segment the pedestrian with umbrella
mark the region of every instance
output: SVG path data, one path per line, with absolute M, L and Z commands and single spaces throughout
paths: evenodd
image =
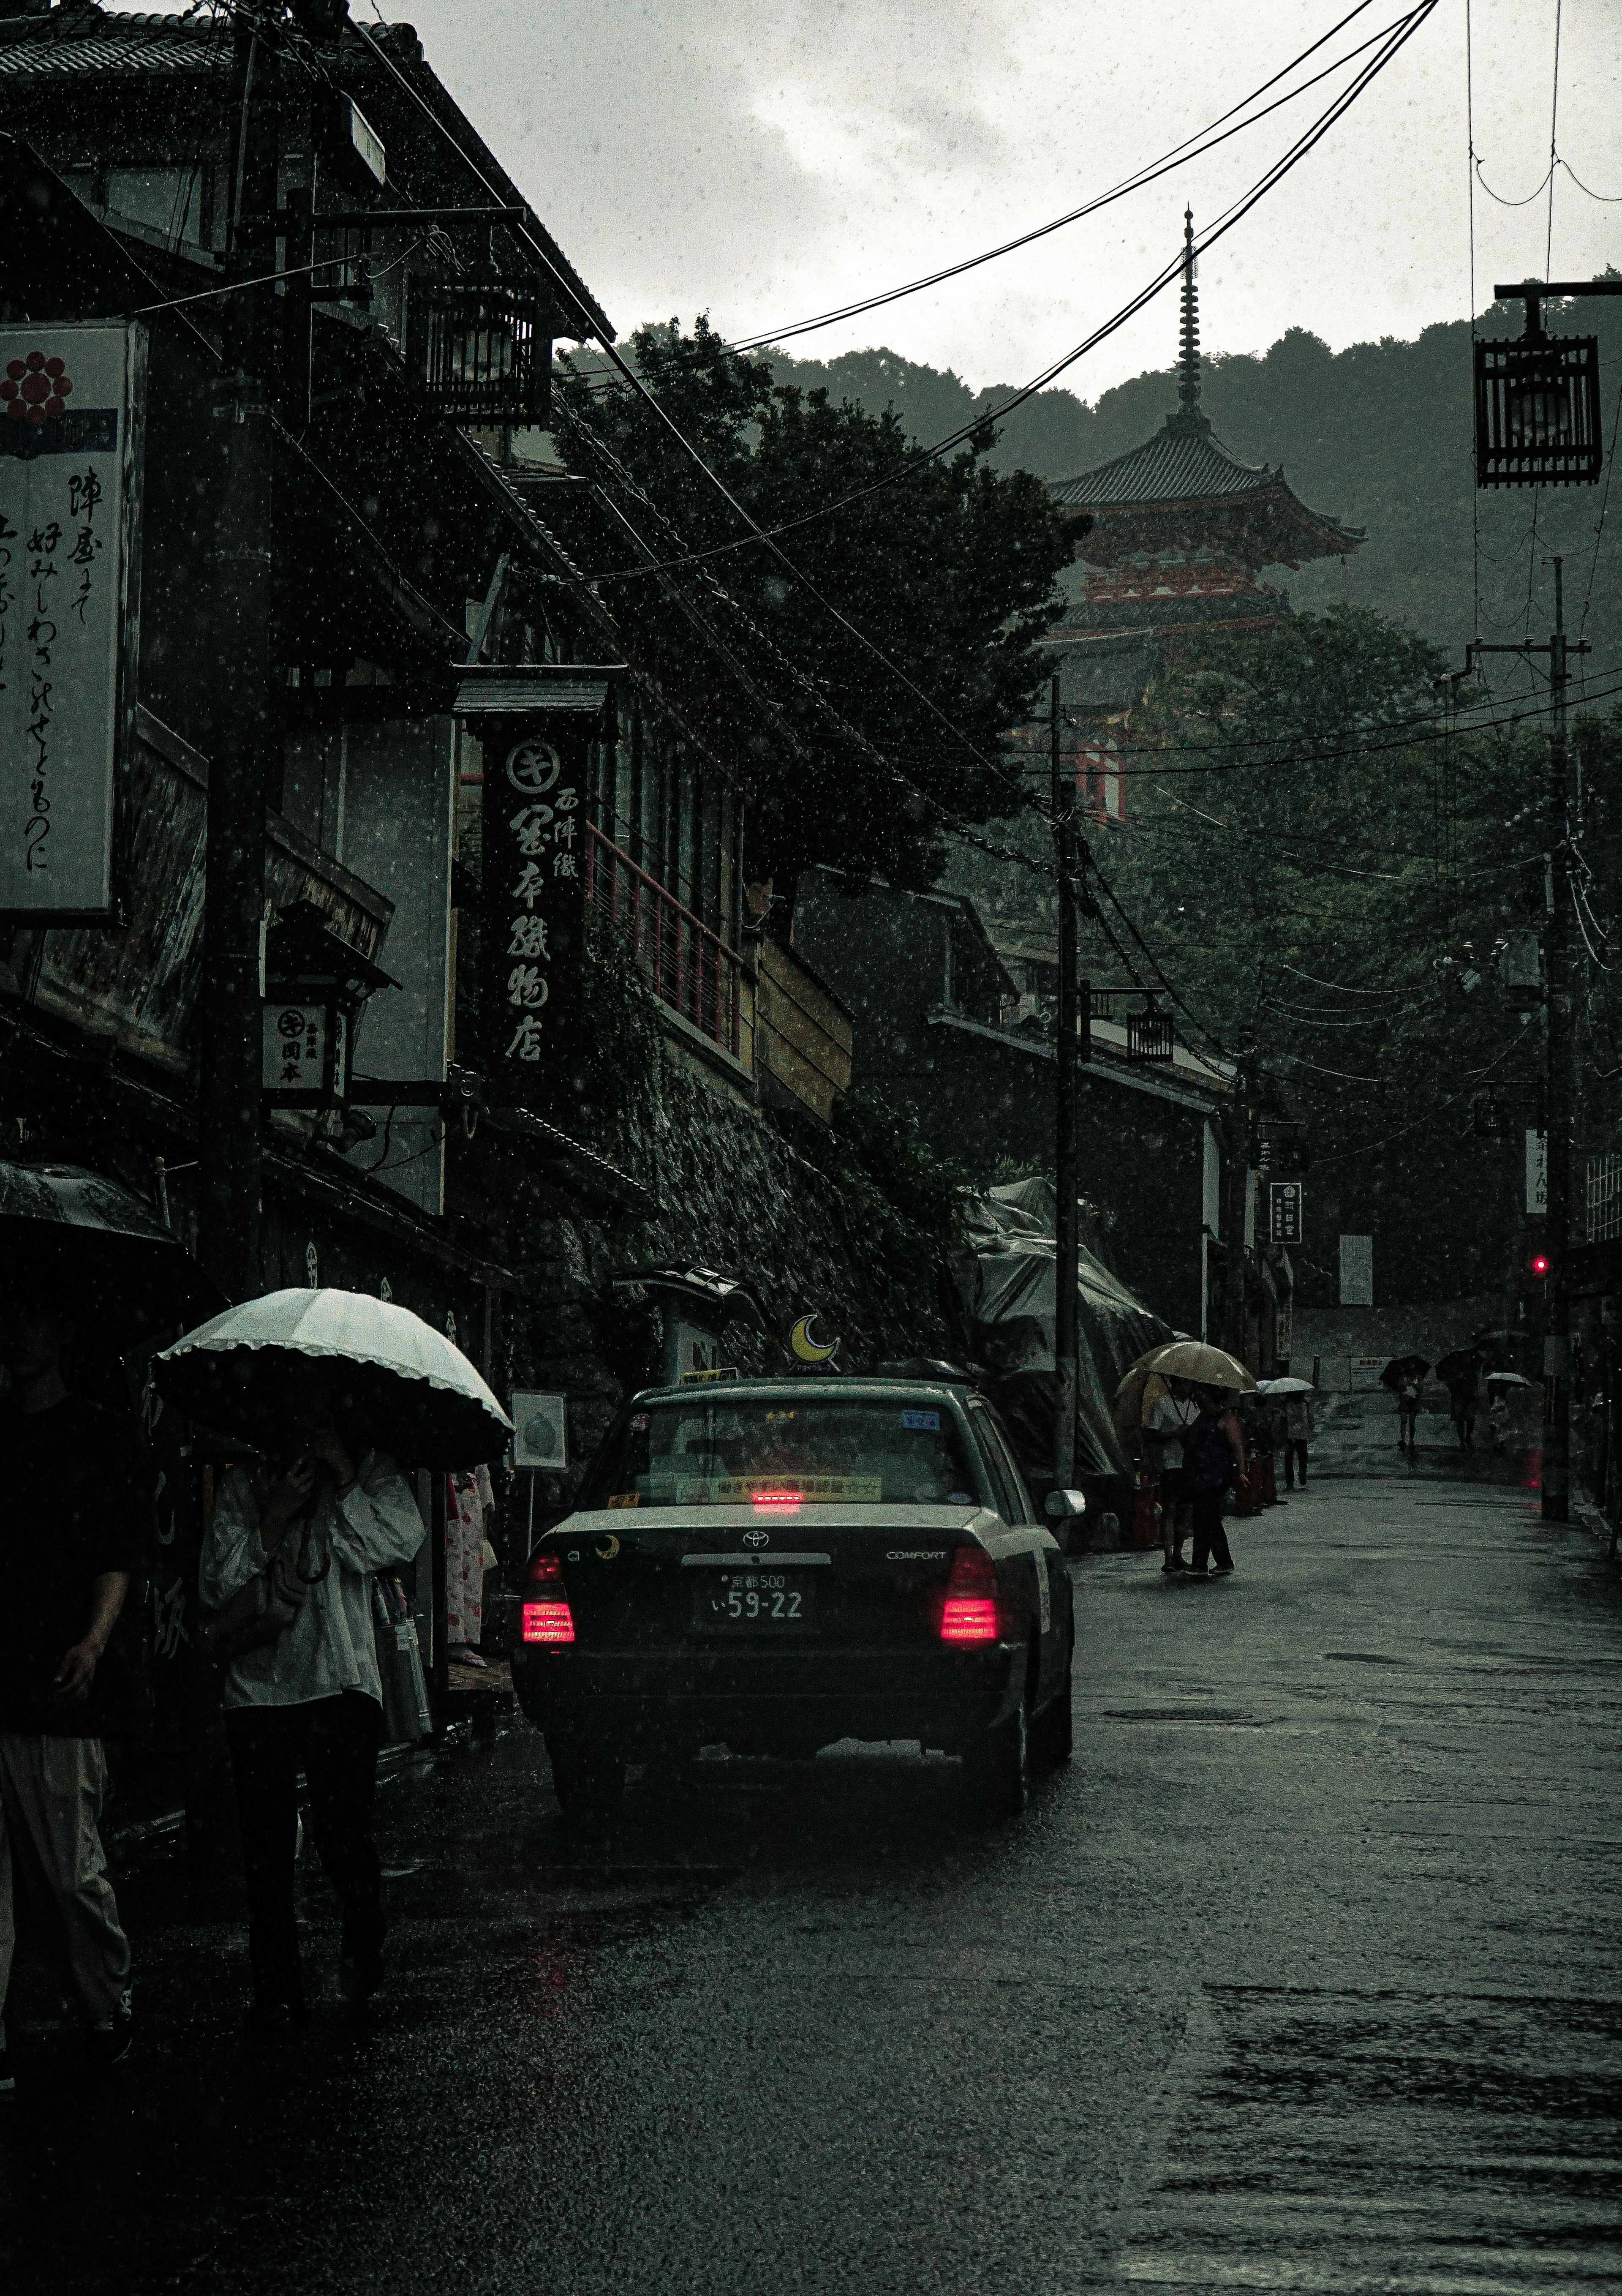
M 153 1513 L 152 1465 L 134 1420 L 86 1392 L 81 1359 L 87 1352 L 117 1378 L 119 1357 L 219 1305 L 221 1296 L 144 1203 L 106 1177 L 69 1165 L 29 1166 L 0 1160 L 0 1359 L 8 1379 L 0 1413 L 0 1463 L 7 1501 L 0 1514 L 0 2094 L 13 2087 L 4 2017 L 15 1948 L 14 1888 L 20 1875 L 78 2001 L 92 2067 L 119 2063 L 132 2046 L 131 1956 L 99 1833 L 109 1780 L 108 1744 L 141 1736 L 148 1723 L 140 1587 L 150 1565 Z
M 1473 1436 L 1483 1357 L 1478 1346 L 1454 1350 L 1441 1359 L 1435 1368 L 1449 1393 L 1452 1416 L 1461 1450 L 1473 1450 Z
M 1201 1386 L 1194 1390 L 1200 1413 L 1184 1441 L 1184 1479 L 1192 1502 L 1193 1540 L 1189 1575 L 1204 1579 L 1208 1561 L 1214 1556 L 1214 1575 L 1231 1573 L 1235 1567 L 1222 1520 L 1225 1493 L 1247 1473 L 1248 1463 L 1242 1427 L 1223 1392 L 1214 1387 Z
M 293 1904 L 299 1771 L 306 1776 L 315 1844 L 343 1906 L 340 1981 L 351 2002 L 365 2002 L 382 1980 L 387 1925 L 371 1822 L 383 1702 L 373 1633 L 373 1578 L 414 1559 L 425 1530 L 400 1458 L 445 1471 L 482 1464 L 505 1447 L 512 1426 L 474 1368 L 454 1345 L 403 1307 L 340 1290 L 275 1292 L 216 1318 L 159 1357 L 153 1369 L 160 1392 L 193 1419 L 251 1445 L 258 1458 L 224 1472 L 200 1568 L 209 1644 L 225 1666 L 222 1699 L 236 1791 L 249 1903 L 253 2030 L 271 2032 L 300 2024 L 307 2014 Z
M 1298 1474 L 1301 1488 L 1306 1489 L 1309 1444 L 1314 1436 L 1313 1401 L 1315 1391 L 1310 1382 L 1293 1376 L 1284 1376 L 1261 1382 L 1261 1391 L 1282 1403 L 1284 1413 L 1284 1456 L 1287 1489 L 1295 1489 Z
M 1381 1383 L 1396 1392 L 1399 1419 L 1399 1447 L 1415 1447 L 1417 1414 L 1426 1375 L 1430 1368 L 1429 1360 L 1416 1354 L 1411 1354 L 1389 1361 L 1380 1374 Z

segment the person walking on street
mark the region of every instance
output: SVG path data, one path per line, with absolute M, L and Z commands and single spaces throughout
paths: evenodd
M 292 1364 L 280 1383 L 280 1457 L 257 1473 L 235 1464 L 224 1472 L 200 1568 L 202 1600 L 217 1611 L 267 1570 L 295 1611 L 274 1638 L 239 1651 L 226 1665 L 222 1698 L 237 1799 L 248 1898 L 253 2030 L 283 2030 L 307 2017 L 294 1904 L 299 1771 L 305 1772 L 315 1844 L 342 1904 L 341 1985 L 352 2002 L 366 2000 L 382 1980 L 385 1931 L 380 1861 L 370 1832 L 381 1718 L 381 1693 L 373 1638 L 371 1575 L 410 1562 L 425 1535 L 414 1497 L 397 1465 L 381 1452 L 355 1449 L 336 1422 L 339 1367 L 315 1360 Z
M 1477 1410 L 1477 1394 L 1479 1374 L 1479 1363 L 1472 1358 L 1454 1371 L 1448 1380 L 1452 1418 L 1458 1438 L 1459 1447 L 1466 1452 L 1473 1449 L 1473 1436 Z
M 0 1357 L 11 1381 L 0 1417 L 6 1495 L 0 1513 L 0 2092 L 13 2087 L 4 2015 L 16 1941 L 14 1893 L 19 1874 L 40 1915 L 47 1943 L 78 1997 L 91 2067 L 103 2069 L 125 2058 L 132 2044 L 131 1959 L 99 1833 L 109 1775 L 103 1740 L 139 1734 L 146 1721 L 139 1604 L 127 1604 L 130 1590 L 149 1566 L 153 1489 L 145 1450 L 134 1423 L 74 1393 L 61 1370 L 76 1326 L 49 1299 L 19 1289 L 0 1297 Z
M 1315 1431 L 1313 1422 L 1313 1398 L 1309 1393 L 1289 1396 L 1286 1399 L 1284 1455 L 1287 1488 L 1293 1489 L 1298 1478 L 1301 1488 L 1305 1489 L 1307 1479 L 1308 1447 Z
M 1192 1528 L 1192 1512 L 1183 1473 L 1183 1434 L 1200 1415 L 1190 1381 L 1174 1376 L 1165 1382 L 1167 1392 L 1158 1398 L 1151 1409 L 1148 1430 L 1151 1441 L 1158 1443 L 1160 1453 L 1159 1493 L 1165 1573 L 1177 1572 L 1185 1568 L 1182 1544 Z
M 1409 1371 L 1404 1374 L 1398 1383 L 1397 1395 L 1399 1419 L 1399 1447 L 1415 1447 L 1416 1443 L 1416 1421 L 1422 1389 L 1422 1379 Z
M 1239 1420 L 1217 1390 L 1203 1386 L 1193 1390 L 1200 1405 L 1200 1414 L 1184 1439 L 1184 1473 L 1192 1508 L 1193 1547 L 1190 1570 L 1192 1576 L 1206 1577 L 1208 1560 L 1214 1553 L 1216 1573 L 1230 1573 L 1234 1567 L 1223 1521 L 1223 1503 L 1227 1491 L 1248 1469 L 1244 1439 Z

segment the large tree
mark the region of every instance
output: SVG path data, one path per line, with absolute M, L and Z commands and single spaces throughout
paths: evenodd
M 995 764 L 1003 735 L 1027 715 L 1044 667 L 1037 639 L 1058 609 L 1053 580 L 1070 549 L 1041 483 L 1026 472 L 998 475 L 984 460 L 995 442 L 988 427 L 951 456 L 922 463 L 895 416 L 775 384 L 769 362 L 733 352 L 700 320 L 690 336 L 673 324 L 638 332 L 630 352 L 657 409 L 598 365 L 561 373 L 553 435 L 569 463 L 608 496 L 578 515 L 572 539 L 616 611 L 656 639 L 665 676 L 706 725 L 751 759 L 750 873 L 783 881 L 816 861 L 880 873 L 900 883 L 930 884 L 942 865 L 941 815 L 979 823 L 1008 805 Z M 662 581 L 642 570 L 617 510 L 665 560 L 716 552 Z M 785 529 L 779 555 L 760 543 L 682 443 L 684 439 L 758 527 Z M 733 669 L 694 631 L 695 610 L 733 657 Z
M 1542 1048 L 1538 1003 L 1503 985 L 1497 959 L 1510 936 L 1542 928 L 1547 726 L 1535 718 L 1483 732 L 1437 732 L 1441 657 L 1410 632 L 1365 611 L 1301 616 L 1266 636 L 1207 635 L 1186 648 L 1132 724 L 1126 823 L 1088 832 L 1101 872 L 1200 1023 L 1178 1015 L 1189 1042 L 1239 1059 L 1257 1095 L 1300 1117 L 1310 1155 L 1306 1292 L 1332 1301 L 1335 1237 L 1341 1230 L 1375 1234 L 1378 1297 L 1415 1300 L 1489 1292 L 1519 1256 L 1524 1129 L 1536 1120 Z M 1586 959 L 1573 920 L 1583 1058 L 1595 1095 L 1609 1054 L 1609 977 Z M 1590 788 L 1604 791 L 1622 748 L 1622 724 L 1592 719 L 1578 726 Z M 1591 805 L 1585 847 L 1603 909 L 1616 832 Z M 1148 960 L 1107 898 L 1102 914 L 1143 980 L 1155 979 Z M 980 895 L 1008 901 L 1014 880 L 976 860 L 966 873 Z M 1122 963 L 1095 926 L 1088 961 L 1098 980 L 1123 979 Z

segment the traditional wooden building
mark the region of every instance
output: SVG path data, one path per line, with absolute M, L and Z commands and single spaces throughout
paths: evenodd
M 1288 484 L 1282 466 L 1245 465 L 1219 440 L 1200 405 L 1201 369 L 1192 212 L 1185 218 L 1177 405 L 1150 439 L 1093 470 L 1050 485 L 1051 498 L 1076 534 L 1076 556 L 1085 570 L 1079 594 L 1049 635 L 1067 714 L 1083 728 L 1081 775 L 1090 812 L 1101 818 L 1125 817 L 1126 787 L 1117 763 L 1131 715 L 1179 639 L 1213 627 L 1248 632 L 1273 627 L 1290 611 L 1286 594 L 1261 579 L 1263 569 L 1355 553 L 1364 534 L 1306 505 Z
M 570 1465 L 589 1452 L 625 1382 L 658 1368 L 610 1292 L 619 1235 L 661 1220 L 659 1149 L 617 1145 L 580 1074 L 611 1070 L 585 998 L 592 963 L 639 976 L 666 1047 L 727 1121 L 774 1101 L 823 1127 L 849 1074 L 850 1019 L 785 948 L 762 953 L 741 864 L 752 761 L 737 733 L 751 706 L 734 658 L 695 607 L 683 635 L 736 706 L 699 713 L 671 699 L 667 638 L 611 616 L 563 538 L 566 504 L 599 484 L 567 475 L 544 429 L 553 341 L 614 340 L 610 318 L 430 66 L 411 28 L 350 25 L 317 50 L 275 9 L 263 17 L 263 68 L 282 73 L 274 150 L 271 677 L 254 753 L 262 767 L 263 1008 L 242 1015 L 251 1042 L 311 1004 L 312 966 L 333 979 L 322 1020 L 266 1064 L 258 1285 L 335 1283 L 393 1297 L 456 1337 L 496 1388 L 545 1389 L 567 1398 Z M 195 1249 L 206 1121 L 200 1095 L 208 824 L 238 660 L 219 613 L 233 212 L 246 105 L 232 17 L 0 4 L 0 640 L 49 697 L 29 723 L 0 724 L 0 1116 L 10 1153 L 74 1163 L 119 1177 Z M 186 1668 L 197 1524 L 177 1472 L 153 1612 L 160 1659 Z M 442 1547 L 433 1539 L 423 1617 L 443 1615 Z M 730 1243 L 719 1208 L 695 1248 L 721 1257 Z M 55 873 L 25 867 L 41 820 Z M 70 606 L 49 621 L 23 579 Z M 437 1527 L 445 1499 L 424 1481 L 424 1511 Z

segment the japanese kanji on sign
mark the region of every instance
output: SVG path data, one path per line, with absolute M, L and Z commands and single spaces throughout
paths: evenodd
M 114 857 L 119 769 L 134 734 L 135 641 L 138 626 L 136 489 L 145 337 L 139 325 L 46 325 L 0 329 L 0 916 L 58 922 L 109 922 L 116 913 Z
M 586 748 L 582 728 L 510 718 L 484 720 L 482 964 L 487 1089 L 496 1103 L 536 1110 L 569 1095 L 562 1078 L 578 1059 L 584 916 L 584 793 Z

